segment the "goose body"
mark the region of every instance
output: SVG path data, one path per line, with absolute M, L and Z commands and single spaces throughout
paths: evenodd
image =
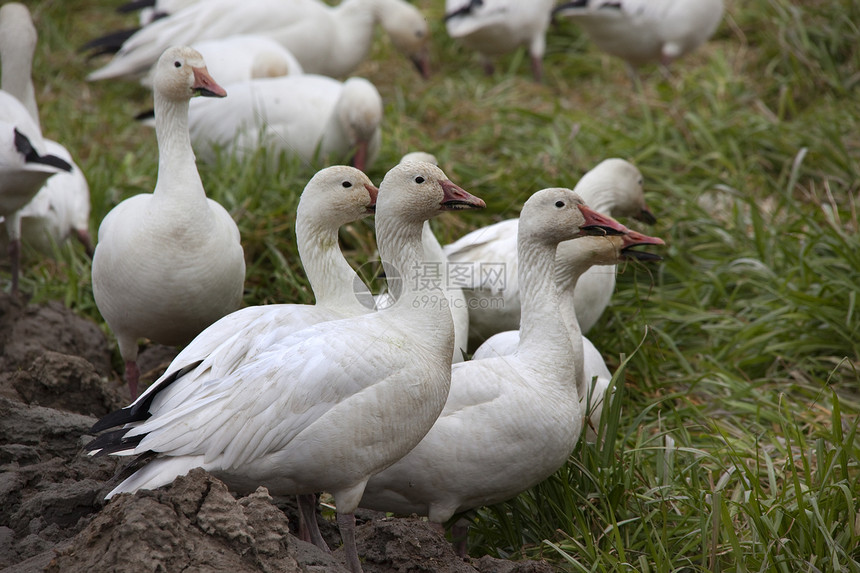
M 136 398 L 138 338 L 147 338 L 169 346 L 186 344 L 205 328 L 240 305 L 243 292 L 245 264 L 238 228 L 229 213 L 218 203 L 207 197 L 198 173 L 187 127 L 188 102 L 195 93 L 226 95 L 206 71 L 205 63 L 196 51 L 186 46 L 167 49 L 159 61 L 154 87 L 156 131 L 159 148 L 159 166 L 157 183 L 153 192 L 130 197 L 113 208 L 101 222 L 92 267 L 93 295 L 100 312 L 117 338 L 132 396 Z
M 375 86 L 364 78 L 353 77 L 343 82 L 322 75 L 303 75 L 256 79 L 227 86 L 230 97 L 223 100 L 194 100 L 191 104 L 189 121 L 193 146 L 203 161 L 215 160 L 217 148 L 241 158 L 252 155 L 261 145 L 275 155 L 283 153 L 301 158 L 305 162 L 328 160 L 337 162 L 352 158 L 356 168 L 363 170 L 375 160 L 381 142 L 382 100 Z
M 604 394 L 611 378 L 604 360 L 594 345 L 583 335 L 578 318 L 579 307 L 577 303 L 578 281 L 587 275 L 588 270 L 597 265 L 614 265 L 620 261 L 629 259 L 658 260 L 658 256 L 631 249 L 644 245 L 663 245 L 663 240 L 627 230 L 626 234 L 600 237 L 588 237 L 561 243 L 556 254 L 555 279 L 559 294 L 558 310 L 573 341 L 581 340 L 582 346 L 582 377 L 577 379 L 578 393 L 586 427 L 586 439 L 592 442 L 596 440 Z M 473 361 L 516 354 L 520 339 L 520 330 L 511 330 L 495 334 L 479 346 L 472 356 Z
M 271 38 L 289 50 L 300 62 L 305 72 L 337 77 L 349 76 L 370 53 L 375 23 L 379 23 L 388 33 L 395 45 L 427 73 L 428 33 L 426 21 L 417 9 L 403 0 L 345 0 L 335 7 L 316 0 L 208 0 L 197 2 L 146 25 L 123 42 L 119 50 L 108 63 L 87 77 L 92 80 L 144 75 L 168 45 L 187 44 L 239 34 L 259 34 Z
M 321 323 L 278 339 L 268 348 L 227 375 L 172 392 L 170 386 L 183 386 L 183 372 L 174 373 L 140 401 L 139 417 L 130 409 L 125 432 L 112 432 L 94 440 L 89 449 L 103 453 L 138 454 L 150 451 L 157 456 L 114 489 L 109 495 L 158 487 L 198 466 L 214 473 L 235 489 L 248 492 L 263 484 L 275 495 L 308 494 L 325 490 L 333 494 L 350 569 L 361 571 L 354 543 L 354 512 L 369 477 L 403 456 L 425 435 L 443 407 L 450 383 L 453 330 L 449 312 L 442 308 L 412 304 L 423 294 L 404 280 L 402 298 L 389 309 L 355 317 Z M 439 169 L 424 162 L 397 166 L 388 173 L 379 188 L 376 223 L 380 255 L 387 264 L 406 269 L 422 260 L 420 237 L 423 222 L 443 210 L 483 206 L 482 202 L 451 183 Z M 115 425 L 118 418 L 109 416 L 94 431 Z
M 554 11 L 557 16 L 573 18 L 579 24 L 599 49 L 624 60 L 633 67 L 655 62 L 666 65 L 697 48 L 711 37 L 721 21 L 724 10 L 724 0 L 577 0 L 559 4 Z
M 362 507 L 394 513 L 427 515 L 432 522 L 443 523 L 457 513 L 479 506 L 500 502 L 543 480 L 564 463 L 575 446 L 581 431 L 581 412 L 576 382 L 577 370 L 576 351 L 558 310 L 558 295 L 554 280 L 555 248 L 560 240 L 572 239 L 594 225 L 624 229 L 586 208 L 579 197 L 568 189 L 552 188 L 537 192 L 524 204 L 517 248 L 521 258 L 520 278 L 523 291 L 523 330 L 518 349 L 512 356 L 459 363 L 452 367 L 451 388 L 442 414 L 421 442 L 403 458 L 370 479 L 361 502 Z
M 542 77 L 542 60 L 546 47 L 545 35 L 550 22 L 554 0 L 534 0 L 527 2 L 516 0 L 446 0 L 446 12 L 445 21 L 448 34 L 466 47 L 481 54 L 488 72 L 492 71 L 491 58 L 512 52 L 522 45 L 528 49 L 534 78 L 539 82 Z
M 517 275 L 518 261 L 515 248 L 518 225 L 518 219 L 509 219 L 471 232 L 443 248 L 445 253 L 451 262 L 476 265 L 473 288 L 465 290 L 468 301 L 470 328 L 470 349 L 474 349 L 487 338 L 495 333 L 519 328 L 520 312 L 519 285 Z M 603 161 L 583 176 L 574 189 L 593 209 L 614 217 L 632 216 L 652 223 L 654 219 L 644 200 L 642 175 L 636 167 L 624 160 L 613 158 Z M 576 296 L 577 315 L 583 332 L 587 332 L 597 321 L 608 304 L 615 286 L 615 266 L 602 266 L 589 269 L 578 281 Z M 560 257 L 566 252 L 564 247 L 559 247 Z

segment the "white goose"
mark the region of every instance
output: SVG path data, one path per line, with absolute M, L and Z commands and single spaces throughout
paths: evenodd
M 188 133 L 187 120 L 189 99 L 196 94 L 222 97 L 227 94 L 207 73 L 204 61 L 196 51 L 186 46 L 169 48 L 159 60 L 154 80 L 154 96 L 156 131 L 159 149 L 158 179 L 153 193 L 136 195 L 123 201 L 111 210 L 101 223 L 92 266 L 93 293 L 97 307 L 117 338 L 131 395 L 136 398 L 139 373 L 136 362 L 139 338 L 148 338 L 167 345 L 186 344 L 205 328 L 240 305 L 243 292 L 245 263 L 237 225 L 221 205 L 207 197 L 198 173 Z
M 141 26 L 145 25 L 163 17 L 178 11 L 186 7 L 201 1 L 202 0 L 134 0 L 122 5 L 117 10 L 121 12 L 130 12 L 138 10 L 140 11 L 139 19 Z
M 470 313 L 470 348 L 473 349 L 494 333 L 518 329 L 520 317 L 520 303 L 517 272 L 516 242 L 518 219 L 510 219 L 474 231 L 444 247 L 445 254 L 452 263 L 474 263 L 475 288 L 466 291 Z M 656 221 L 644 200 L 642 175 L 634 165 L 621 159 L 613 158 L 603 161 L 583 176 L 574 189 L 596 211 L 615 217 L 631 216 L 649 223 Z M 576 305 L 579 310 L 578 316 L 583 332 L 587 332 L 597 321 L 608 304 L 615 286 L 615 267 L 590 268 L 579 281 L 576 294 Z
M 21 237 L 23 242 L 44 253 L 52 253 L 53 245 L 60 245 L 71 236 L 76 236 L 91 255 L 92 245 L 89 230 L 90 196 L 88 184 L 85 177 L 66 148 L 53 140 L 42 138 L 44 152 L 62 159 L 71 166 L 71 171 L 62 171 L 49 178 L 30 202 L 21 209 Z M 36 126 L 40 128 L 40 121 L 31 72 L 31 65 L 37 39 L 37 34 L 28 9 L 20 3 L 9 3 L 0 8 L 0 59 L 3 63 L 2 90 L 19 100 L 26 108 Z
M 485 69 L 489 75 L 494 71 L 491 57 L 507 54 L 523 46 L 527 47 L 530 58 L 533 76 L 536 81 L 541 81 L 543 73 L 542 61 L 546 47 L 545 34 L 550 23 L 554 0 L 533 0 L 526 2 L 519 0 L 446 0 L 445 5 L 446 12 L 445 21 L 448 35 L 467 47 L 481 54 Z
M 287 48 L 300 62 L 305 72 L 337 77 L 348 76 L 369 56 L 376 22 L 384 28 L 396 47 L 410 57 L 424 75 L 428 75 L 428 26 L 418 9 L 403 0 L 345 0 L 336 6 L 329 6 L 316 0 L 209 0 L 195 3 L 143 27 L 126 40 L 110 62 L 89 75 L 87 79 L 94 80 L 143 75 L 168 45 L 181 43 L 192 44 L 198 41 L 249 33 L 268 36 Z M 100 40 L 94 40 L 90 45 L 99 45 Z
M 305 74 L 275 78 L 262 78 L 226 86 L 231 96 L 223 100 L 195 100 L 190 105 L 189 124 L 193 146 L 203 161 L 215 161 L 218 149 L 241 158 L 248 157 L 263 145 L 276 157 L 282 153 L 300 158 L 307 163 L 330 160 L 337 162 L 351 157 L 355 167 L 363 171 L 374 162 L 380 146 L 383 104 L 377 88 L 365 78 L 353 77 L 343 82 L 321 75 Z
M 583 350 L 583 376 L 577 386 L 587 431 L 586 438 L 592 442 L 596 440 L 604 394 L 612 377 L 598 349 L 582 333 L 577 316 L 576 295 L 578 282 L 593 265 L 614 265 L 625 260 L 660 260 L 659 256 L 632 249 L 644 245 L 664 245 L 663 240 L 631 231 L 623 235 L 599 237 L 590 237 L 564 242 L 559 245 L 556 257 L 556 282 L 559 292 L 559 310 L 572 340 L 582 338 Z M 511 330 L 498 333 L 489 338 L 473 353 L 472 360 L 479 360 L 514 354 L 518 348 L 520 336 L 519 330 Z
M 428 221 L 423 225 L 422 238 L 425 260 L 428 265 L 428 274 L 436 273 L 437 279 L 442 285 L 443 291 L 454 322 L 455 341 L 453 359 L 453 363 L 462 362 L 468 344 L 469 322 L 469 313 L 465 296 L 461 288 L 448 278 L 448 260 Z M 424 152 L 411 152 L 404 155 L 399 162 L 419 161 L 427 162 L 438 166 L 438 160 L 434 155 Z M 386 292 L 375 296 L 377 308 L 386 308 L 395 302 L 390 293 Z
M 624 60 L 632 69 L 647 63 L 657 62 L 666 65 L 699 47 L 713 35 L 722 18 L 724 10 L 724 0 L 575 0 L 562 3 L 555 8 L 553 15 L 572 18 L 581 25 L 587 34 L 599 49 Z
M 27 8 L 22 4 L 13 2 L 0 6 L 0 58 L 3 66 L 2 85 L 0 92 L 0 180 L 0 215 L 4 218 L 9 240 L 9 250 L 11 265 L 11 291 L 17 293 L 20 263 L 21 211 L 34 197 L 50 176 L 69 171 L 73 168 L 67 161 L 51 153 L 42 136 L 39 124 L 31 75 L 32 60 L 37 41 L 37 33 Z
M 579 197 L 568 189 L 552 188 L 537 192 L 523 205 L 518 244 L 521 283 L 523 290 L 523 319 L 519 349 L 512 356 L 453 364 L 450 392 L 442 414 L 421 442 L 403 458 L 369 480 L 360 506 L 385 512 L 426 515 L 434 523 L 443 523 L 460 511 L 505 500 L 541 481 L 566 462 L 581 433 L 581 411 L 575 378 L 582 352 L 576 353 L 564 322 L 558 312 L 558 296 L 554 278 L 555 251 L 559 241 L 581 236 L 597 225 L 597 232 L 623 232 L 624 227 L 588 209 Z
M 90 451 L 131 455 L 152 451 L 156 457 L 115 488 L 109 495 L 163 486 L 194 467 L 203 467 L 240 492 L 264 485 L 275 495 L 308 494 L 325 490 L 333 494 L 349 569 L 361 571 L 355 546 L 353 514 L 369 477 L 406 454 L 428 431 L 444 405 L 450 383 L 453 330 L 449 312 L 440 306 L 419 304 L 426 291 L 416 290 L 411 280 L 403 280 L 400 300 L 389 309 L 356 317 L 321 323 L 274 341 L 271 347 L 224 377 L 183 389 L 183 372 L 176 372 L 138 402 L 141 412 L 124 420 L 112 417 L 94 427 L 95 431 L 129 421 L 128 430 L 106 433 L 89 444 Z M 425 162 L 398 165 L 388 172 L 379 188 L 376 219 L 378 245 L 383 262 L 399 269 L 411 269 L 422 261 L 421 232 L 424 221 L 444 210 L 483 207 L 483 202 L 451 183 L 440 169 Z

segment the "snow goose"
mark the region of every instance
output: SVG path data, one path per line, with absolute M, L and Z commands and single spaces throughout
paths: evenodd
M 208 0 L 195 3 L 145 26 L 123 41 L 114 57 L 103 67 L 91 73 L 87 79 L 96 80 L 142 75 L 146 73 L 163 50 L 170 44 L 192 44 L 198 41 L 249 33 L 268 36 L 287 48 L 300 62 L 305 72 L 341 78 L 352 73 L 370 52 L 375 24 L 379 23 L 386 31 L 397 49 L 409 56 L 424 76 L 428 74 L 429 33 L 426 21 L 418 9 L 403 0 L 345 0 L 336 6 L 329 6 L 317 0 Z M 89 43 L 89 47 L 103 48 L 110 40 L 97 39 Z
M 517 274 L 516 242 L 518 219 L 510 219 L 474 231 L 443 248 L 450 262 L 461 264 L 474 264 L 474 288 L 466 290 L 470 317 L 470 348 L 473 349 L 490 336 L 498 332 L 518 329 L 520 316 L 520 303 Z M 574 190 L 596 211 L 615 217 L 630 216 L 652 224 L 655 220 L 644 199 L 642 175 L 634 165 L 622 159 L 611 158 L 601 162 L 581 178 Z M 597 321 L 610 300 L 615 285 L 615 267 L 596 267 L 586 272 L 579 281 L 576 293 L 579 322 L 586 333 Z
M 724 0 L 576 0 L 561 3 L 553 11 L 554 15 L 573 19 L 582 26 L 586 33 L 599 49 L 624 60 L 635 76 L 635 67 L 652 62 L 658 62 L 665 66 L 697 48 L 713 35 L 722 18 L 724 10 Z
M 556 283 L 559 293 L 559 310 L 572 341 L 581 339 L 583 347 L 583 377 L 579 378 L 578 390 L 587 432 L 586 438 L 590 441 L 595 441 L 602 408 L 603 397 L 610 381 L 611 376 L 602 357 L 596 348 L 582 333 L 578 319 L 576 301 L 577 283 L 592 266 L 599 265 L 613 265 L 624 260 L 660 260 L 659 256 L 647 252 L 634 250 L 636 246 L 665 244 L 661 239 L 644 235 L 630 230 L 624 235 L 597 237 L 590 237 L 560 243 L 556 257 Z M 473 353 L 472 360 L 478 360 L 514 354 L 518 347 L 520 335 L 518 329 L 498 333 L 489 338 Z M 578 348 L 574 355 L 578 358 Z
M 0 59 L 3 65 L 2 86 L 0 93 L 0 147 L 2 175 L 0 179 L 0 215 L 4 218 L 9 240 L 9 250 L 11 265 L 11 291 L 17 293 L 20 263 L 21 211 L 32 199 L 51 175 L 71 171 L 72 165 L 49 150 L 41 133 L 31 75 L 32 60 L 37 41 L 37 34 L 28 9 L 22 4 L 13 2 L 0 6 Z
M 558 242 L 590 232 L 623 232 L 623 227 L 587 208 L 579 197 L 569 189 L 553 188 L 537 192 L 523 206 L 517 246 L 521 263 L 519 270 L 523 293 L 523 318 L 519 348 L 512 356 L 453 364 L 450 393 L 440 417 L 419 444 L 404 457 L 369 480 L 360 505 L 374 510 L 428 516 L 431 521 L 442 524 L 460 511 L 505 500 L 541 481 L 564 464 L 579 439 L 581 412 L 575 377 L 578 365 L 572 357 L 572 343 L 565 324 L 558 311 L 558 296 L 554 278 L 555 252 Z
M 554 0 L 533 0 L 529 2 L 517 0 L 446 0 L 446 10 L 445 21 L 448 35 L 468 48 L 481 54 L 485 69 L 488 74 L 493 73 L 493 65 L 490 57 L 509 53 L 524 45 L 528 48 L 534 80 L 540 82 L 542 78 L 542 60 L 546 47 L 545 35 L 551 19 Z
M 49 178 L 36 195 L 20 212 L 22 241 L 45 253 L 51 253 L 53 245 L 61 243 L 74 234 L 84 245 L 88 253 L 93 252 L 89 231 L 90 198 L 88 184 L 85 177 L 66 148 L 57 142 L 46 138 L 40 138 L 44 145 L 44 152 L 62 159 L 71 166 L 71 171 L 62 171 Z M 40 131 L 40 120 L 31 71 L 32 60 L 37 41 L 37 33 L 28 9 L 20 3 L 8 3 L 0 9 L 0 59 L 3 63 L 2 87 L 3 91 L 19 100 L 25 107 L 36 126 Z M 31 128 L 31 136 L 41 148 L 39 138 Z M 12 103 L 10 110 L 20 115 L 20 108 Z
M 189 101 L 193 95 L 226 96 L 225 92 L 207 72 L 204 60 L 189 46 L 168 48 L 159 60 L 154 78 L 154 96 L 156 131 L 159 150 L 158 178 L 153 192 L 134 196 L 121 202 L 109 212 L 101 223 L 92 266 L 93 293 L 97 307 L 117 339 L 132 397 L 136 397 L 139 372 L 136 362 L 139 338 L 148 338 L 163 344 L 176 345 L 186 344 L 205 328 L 222 316 L 237 309 L 242 299 L 245 270 L 244 256 L 236 223 L 221 205 L 207 197 L 199 176 L 190 142 L 187 122 Z
M 448 272 L 448 260 L 428 221 L 424 225 L 422 233 L 422 241 L 428 274 L 433 273 L 441 283 L 447 301 L 447 305 L 451 312 L 454 325 L 455 339 L 453 362 L 462 362 L 468 344 L 469 320 L 469 313 L 465 296 L 462 290 L 454 281 L 450 280 Z M 434 155 L 424 152 L 411 152 L 404 155 L 401 159 L 401 163 L 411 161 L 424 161 L 438 166 L 438 161 Z M 375 296 L 377 308 L 384 308 L 393 304 L 394 300 L 390 293 L 385 292 Z
M 171 387 L 182 387 L 185 370 L 175 371 L 136 403 L 137 407 L 107 417 L 93 428 L 94 432 L 125 423 L 125 428 L 98 436 L 87 448 L 94 452 L 132 455 L 150 453 L 154 458 L 111 491 L 109 495 L 159 487 L 197 466 L 212 472 L 234 489 L 251 491 L 264 484 L 275 495 L 310 494 L 325 490 L 334 496 L 346 557 L 351 571 L 361 571 L 355 546 L 353 514 L 368 478 L 406 454 L 429 430 L 445 403 L 450 383 L 453 330 L 449 311 L 438 305 L 422 304 L 422 298 L 436 291 L 424 289 L 419 276 L 410 276 L 422 264 L 421 231 L 424 221 L 444 210 L 484 207 L 483 202 L 451 183 L 440 169 L 427 163 L 400 164 L 388 172 L 379 187 L 376 218 L 377 241 L 381 257 L 390 270 L 401 269 L 398 301 L 388 310 L 322 323 L 272 341 L 271 346 L 227 375 L 175 391 Z
M 374 161 L 380 145 L 383 104 L 377 88 L 365 78 L 354 77 L 342 82 L 322 75 L 305 74 L 273 78 L 264 78 L 228 85 L 230 97 L 223 100 L 199 99 L 190 103 L 189 124 L 193 146 L 203 161 L 215 161 L 218 149 L 241 158 L 249 156 L 263 145 L 276 157 L 282 153 L 297 156 L 304 162 L 347 159 L 351 156 L 354 167 L 364 171 Z

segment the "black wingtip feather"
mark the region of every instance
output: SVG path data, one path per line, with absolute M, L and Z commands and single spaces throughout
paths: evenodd
M 155 0 L 134 0 L 122 5 L 117 8 L 117 12 L 122 13 L 128 13 L 140 10 L 144 8 L 151 7 L 155 7 Z
M 90 431 L 95 434 L 109 428 L 145 420 L 150 417 L 149 409 L 156 395 L 176 381 L 193 370 L 202 363 L 201 359 L 176 371 L 168 376 L 153 389 L 140 399 L 129 406 L 106 415 L 93 425 Z
M 132 428 L 123 428 L 105 433 L 97 437 L 84 446 L 87 451 L 94 451 L 98 450 L 95 456 L 99 457 L 113 453 L 123 451 L 134 449 L 143 439 L 145 435 L 139 435 L 128 438 L 123 437 Z
M 83 52 L 92 50 L 94 53 L 90 54 L 91 58 L 99 55 L 118 52 L 126 40 L 127 40 L 141 28 L 135 27 L 121 30 L 102 36 L 84 44 L 79 51 Z
M 53 155 L 40 155 L 33 146 L 29 138 L 15 128 L 14 131 L 14 144 L 17 151 L 24 156 L 25 162 L 49 165 L 68 172 L 72 172 L 72 166 L 68 162 L 57 156 Z

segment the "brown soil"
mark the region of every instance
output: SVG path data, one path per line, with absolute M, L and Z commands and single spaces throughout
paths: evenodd
M 336 572 L 345 571 L 339 549 L 329 554 L 292 536 L 296 510 L 289 500 L 273 500 L 262 486 L 253 494 L 237 499 L 220 480 L 198 469 L 163 489 L 119 496 L 108 503 L 103 498 L 124 461 L 111 457 L 91 458 L 81 448 L 92 437 L 87 433 L 97 418 L 128 403 L 128 394 L 111 365 L 111 351 L 105 336 L 95 324 L 72 313 L 61 304 L 29 305 L 0 293 L 0 572 L 109 572 Z M 506 561 L 488 557 L 460 559 L 437 528 L 418 518 L 391 518 L 369 513 L 359 515 L 357 542 L 365 572 L 540 573 L 555 571 L 555 567 L 540 561 Z M 165 368 L 176 351 L 155 346 L 141 353 L 141 370 L 154 379 Z M 341 545 L 335 525 L 320 517 L 322 530 L 332 548 Z

